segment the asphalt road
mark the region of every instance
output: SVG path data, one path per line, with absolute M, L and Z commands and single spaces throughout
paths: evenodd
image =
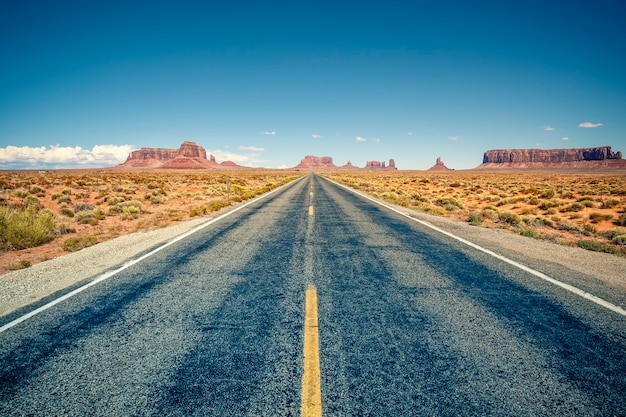
M 301 414 L 305 294 L 310 286 L 317 292 L 322 409 L 327 416 L 482 415 L 535 416 L 543 415 L 626 416 L 626 318 L 364 199 L 320 177 L 311 174 L 250 205 L 113 276 L 7 330 L 0 334 L 0 415 L 97 415 L 174 415 L 273 416 Z

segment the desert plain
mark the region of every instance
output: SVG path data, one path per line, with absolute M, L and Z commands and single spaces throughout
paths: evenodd
M 160 228 L 214 212 L 257 196 L 308 173 L 304 171 L 259 170 L 255 171 L 169 171 L 123 172 L 107 170 L 68 170 L 64 171 L 22 171 L 0 172 L 0 273 L 23 268 L 127 234 Z M 393 204 L 482 227 L 486 227 L 565 245 L 626 257 L 626 175 L 620 172 L 496 172 L 460 171 L 431 172 L 419 171 L 324 171 L 319 174 Z

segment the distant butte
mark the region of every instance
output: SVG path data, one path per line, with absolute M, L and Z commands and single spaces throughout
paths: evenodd
M 602 146 L 604 147 L 586 148 L 558 149 L 545 150 L 541 149 L 515 149 L 491 150 L 484 153 L 483 162 L 477 169 L 590 169 L 594 170 L 611 169 L 626 169 L 626 160 L 622 160 L 622 152 L 613 152 L 610 146 Z
M 214 156 L 210 154 L 210 159 L 207 159 L 207 154 L 204 148 L 193 142 L 188 141 L 184 141 L 179 149 L 149 148 L 144 148 L 130 153 L 126 161 L 113 169 L 119 170 L 151 170 L 155 169 L 164 170 L 207 170 L 230 169 L 248 169 L 230 161 L 226 161 L 221 163 L 217 163 Z
M 367 161 L 364 168 L 353 166 L 349 160 L 345 165 L 339 166 L 335 165 L 331 157 L 327 156 L 321 157 L 310 155 L 303 158 L 299 164 L 292 168 L 297 170 L 301 169 L 314 170 L 397 170 L 394 159 L 390 159 L 388 165 L 383 161 Z
M 428 169 L 427 171 L 450 171 L 451 169 L 449 168 L 442 162 L 441 157 L 438 157 L 434 166 Z

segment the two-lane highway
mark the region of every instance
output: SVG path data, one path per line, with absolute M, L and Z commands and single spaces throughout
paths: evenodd
M 562 415 L 599 416 L 626 415 L 626 321 L 625 317 L 369 201 L 317 175 L 308 175 L 208 226 L 99 283 L 0 333 L 0 415 L 222 415 L 226 416 L 327 415 Z M 321 390 L 321 405 L 316 403 L 316 390 Z

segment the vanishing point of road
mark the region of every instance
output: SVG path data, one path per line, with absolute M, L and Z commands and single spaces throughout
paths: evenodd
M 373 202 L 312 173 L 239 208 L 185 237 L 104 277 L 96 277 L 0 321 L 0 416 L 94 415 L 225 416 L 412 416 L 537 416 L 541 415 L 626 416 L 626 316 L 598 303 Z M 38 307 L 45 307 L 23 320 L 16 320 Z

